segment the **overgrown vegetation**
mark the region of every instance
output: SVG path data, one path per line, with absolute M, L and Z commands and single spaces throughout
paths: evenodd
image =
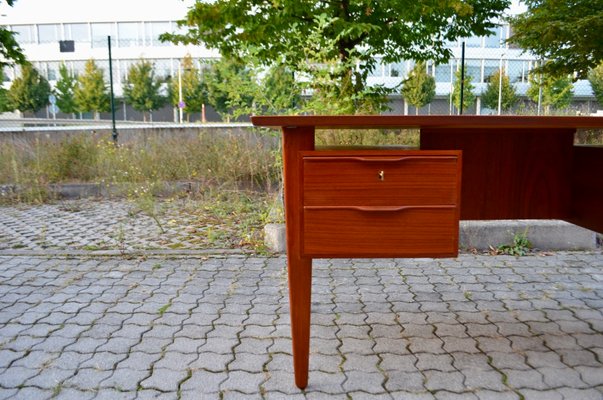
M 216 186 L 233 184 L 250 188 L 264 189 L 277 187 L 280 178 L 278 141 L 272 134 L 255 131 L 250 133 L 203 133 L 187 136 L 177 135 L 166 137 L 158 135 L 143 136 L 116 148 L 109 138 L 78 134 L 55 141 L 42 140 L 0 143 L 0 184 L 15 185 L 21 189 L 13 196 L 4 195 L 4 200 L 17 201 L 40 202 L 47 200 L 49 184 L 71 182 L 91 182 L 104 184 L 108 186 L 116 184 L 133 186 L 128 192 L 133 196 L 140 197 L 144 194 L 158 195 L 166 182 L 182 181 L 195 182 L 202 186 Z

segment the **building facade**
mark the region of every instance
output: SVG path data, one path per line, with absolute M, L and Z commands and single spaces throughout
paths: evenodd
M 18 33 L 17 39 L 31 63 L 54 85 L 58 77 L 59 66 L 63 63 L 74 73 L 82 73 L 86 60 L 93 58 L 104 71 L 107 78 L 109 69 L 107 36 L 111 36 L 111 45 L 116 96 L 122 95 L 121 85 L 130 66 L 143 58 L 154 63 L 156 75 L 161 77 L 176 76 L 182 59 L 189 53 L 199 66 L 219 57 L 219 53 L 200 46 L 187 46 L 161 42 L 158 37 L 161 33 L 178 31 L 176 21 L 184 17 L 193 0 L 129 0 L 125 1 L 55 0 L 48 2 L 37 0 L 18 0 L 12 8 L 3 3 L 0 6 L 0 23 Z M 530 55 L 505 43 L 510 33 L 509 24 L 502 23 L 491 36 L 465 38 L 465 72 L 471 77 L 478 100 L 471 113 L 492 113 L 480 105 L 479 96 L 486 87 L 489 77 L 502 66 L 521 96 L 525 96 L 528 85 L 528 74 L 537 61 Z M 428 71 L 436 78 L 436 99 L 431 105 L 422 109 L 420 113 L 454 113 L 450 99 L 455 72 L 461 64 L 461 41 L 450 43 L 453 56 L 447 64 L 442 65 L 428 64 Z M 379 64 L 368 78 L 368 84 L 383 84 L 389 87 L 398 87 L 414 65 L 413 60 L 392 64 Z M 574 86 L 574 97 L 579 106 L 589 108 L 597 107 L 588 81 L 577 81 Z M 414 113 L 398 95 L 391 98 L 392 113 Z M 4 72 L 5 88 L 18 74 L 18 69 L 6 68 Z M 74 40 L 74 52 L 60 52 L 59 41 Z M 515 1 L 508 13 L 512 14 L 522 11 L 522 6 Z M 122 118 L 129 119 L 124 107 Z M 130 113 L 131 118 L 136 118 L 136 113 Z

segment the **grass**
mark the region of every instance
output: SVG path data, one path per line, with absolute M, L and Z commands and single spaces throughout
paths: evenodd
M 274 135 L 255 130 L 245 133 L 236 134 L 229 131 L 214 134 L 202 133 L 187 136 L 175 135 L 167 137 L 160 134 L 142 135 L 128 143 L 115 147 L 108 137 L 97 137 L 83 133 L 75 134 L 60 140 L 17 140 L 0 143 L 0 184 L 17 185 L 20 189 L 12 194 L 4 194 L 0 200 L 6 202 L 10 201 L 39 203 L 51 200 L 49 186 L 55 183 L 88 182 L 106 184 L 121 184 L 132 185 L 128 193 L 132 196 L 143 197 L 147 194 L 153 196 L 160 194 L 163 182 L 186 181 L 198 182 L 202 185 L 221 185 L 227 183 L 236 183 L 247 187 L 264 188 L 274 187 L 280 180 L 280 157 L 279 144 Z

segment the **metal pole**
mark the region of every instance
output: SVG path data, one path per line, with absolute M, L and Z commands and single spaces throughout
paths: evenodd
M 499 67 L 499 80 L 498 85 L 499 83 L 498 94 L 498 115 L 501 115 L 502 109 L 502 92 L 503 72 L 503 64 L 502 55 L 501 55 Z
M 465 43 L 463 40 L 462 44 L 461 61 L 461 79 L 460 94 L 459 115 L 463 115 L 464 90 L 465 70 L 464 66 L 465 56 Z
M 112 138 L 115 145 L 117 145 L 118 137 L 118 133 L 116 129 L 115 112 L 115 103 L 114 96 L 113 77 L 112 60 L 111 45 L 111 38 L 110 34 L 107 38 L 108 44 L 109 66 L 110 88 L 110 100 L 112 120 Z
M 182 104 L 183 100 L 182 93 L 182 83 L 181 68 L 181 64 L 179 64 L 178 75 L 178 79 L 179 99 L 178 107 L 179 109 L 179 123 L 182 124 L 183 122 L 183 109 Z

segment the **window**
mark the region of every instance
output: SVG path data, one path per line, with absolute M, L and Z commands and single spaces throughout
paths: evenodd
M 390 67 L 390 72 L 389 76 L 394 77 L 399 77 L 403 78 L 406 74 L 406 64 L 405 62 L 401 62 L 399 63 L 391 64 Z
M 465 41 L 466 47 L 473 47 L 471 48 L 481 47 L 482 45 L 482 37 L 479 37 L 473 36 L 468 38 L 462 39 Z
M 380 58 L 376 58 L 375 61 L 376 61 L 375 64 L 374 68 L 371 72 L 370 70 L 369 76 L 374 77 L 382 77 L 383 75 L 383 65 Z
M 38 26 L 38 43 L 42 44 L 43 43 L 55 43 L 59 41 L 59 26 L 55 24 L 43 24 Z
M 484 82 L 489 82 L 492 75 L 496 73 L 499 69 L 499 62 L 494 63 L 492 62 L 488 62 L 484 67 Z
M 126 23 L 118 23 L 118 47 L 123 47 L 142 46 L 142 39 L 141 24 L 133 22 Z
M 76 42 L 90 42 L 90 36 L 88 24 L 84 23 L 79 23 L 75 24 L 64 24 L 65 38 L 67 40 L 73 40 Z
M 435 68 L 435 76 L 436 82 L 451 82 L 451 70 L 452 66 L 449 64 L 444 64 L 442 65 L 437 65 Z
M 170 44 L 159 41 L 159 37 L 160 35 L 171 31 L 171 22 L 144 22 L 145 32 L 145 46 L 165 46 Z
M 115 24 L 111 23 L 91 23 L 92 39 L 92 47 L 107 47 L 107 36 L 112 36 L 112 41 L 115 40 Z
M 465 67 L 465 76 L 471 76 L 471 82 L 474 83 L 478 83 L 482 82 L 481 75 L 481 60 L 466 60 Z
M 512 60 L 507 62 L 508 66 L 506 73 L 509 77 L 511 83 L 520 82 L 527 82 L 527 66 L 525 61 L 516 60 Z
M 35 43 L 34 26 L 32 25 L 13 25 L 11 28 L 12 31 L 16 33 L 15 38 L 19 44 L 28 44 Z
M 501 31 L 502 27 L 498 27 L 494 29 L 494 33 L 492 35 L 488 36 L 485 37 L 485 41 L 484 46 L 488 48 L 500 48 L 501 46 L 502 40 Z

